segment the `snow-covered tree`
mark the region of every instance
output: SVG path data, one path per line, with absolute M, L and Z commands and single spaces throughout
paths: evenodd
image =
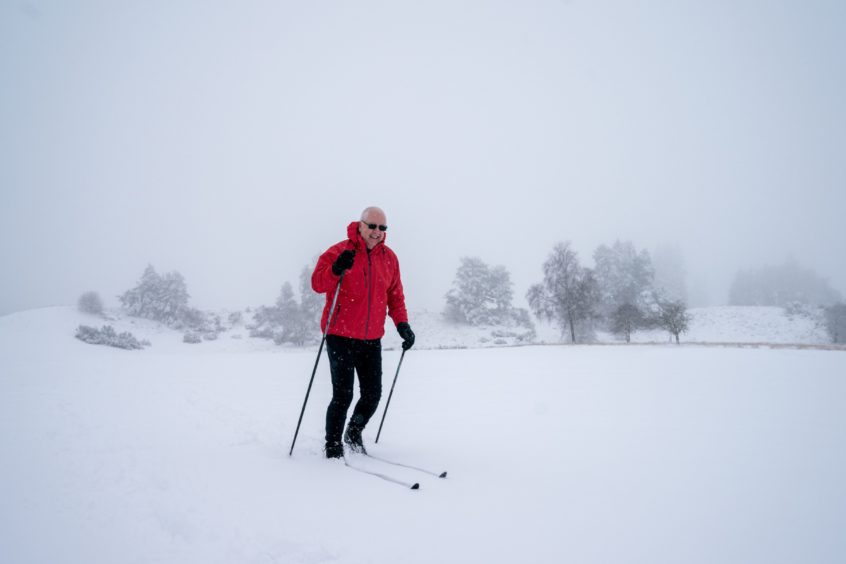
M 825 312 L 826 328 L 832 340 L 832 343 L 839 344 L 846 343 L 846 304 L 842 303 L 837 303 L 826 308 Z
M 601 245 L 594 251 L 595 275 L 599 285 L 600 297 L 599 311 L 608 320 L 616 309 L 625 304 L 629 304 L 640 307 L 644 297 L 653 289 L 654 277 L 654 270 L 648 251 L 638 251 L 631 241 L 618 241 L 611 246 Z
M 611 327 L 613 332 L 624 337 L 627 343 L 631 342 L 631 334 L 644 325 L 645 318 L 641 310 L 633 304 L 624 303 L 613 311 L 611 321 Z
M 577 252 L 571 248 L 570 242 L 557 244 L 543 265 L 544 279 L 542 283 L 531 286 L 527 293 L 527 297 L 530 307 L 537 316 L 556 322 L 560 325 L 563 334 L 569 330 L 572 342 L 576 342 L 578 326 L 594 317 L 599 297 L 599 288 L 593 271 L 580 265 Z
M 82 294 L 78 300 L 78 310 L 84 313 L 96 315 L 102 315 L 104 310 L 103 302 L 99 294 L 94 291 L 89 291 Z
M 446 295 L 446 306 L 443 315 L 451 321 L 473 325 L 489 325 L 508 324 L 519 318 L 522 319 L 521 315 L 512 308 L 513 288 L 509 273 L 504 266 L 489 267 L 484 261 L 475 257 L 463 257 L 456 273 L 452 287 Z
M 291 342 L 301 346 L 304 343 L 302 337 L 305 331 L 303 315 L 299 303 L 295 300 L 293 289 L 290 283 L 286 281 L 283 285 L 279 298 L 277 300 L 276 306 L 281 323 L 280 332 L 274 336 L 274 341 L 278 344 L 285 342 Z
M 831 305 L 841 300 L 841 294 L 831 287 L 828 282 L 812 270 L 801 267 L 795 260 L 788 260 L 785 264 L 778 266 L 766 266 L 754 269 L 742 270 L 737 273 L 730 289 L 729 304 L 734 305 L 786 306 L 792 302 L 798 302 L 804 304 L 826 306 Z
M 296 300 L 292 285 L 286 281 L 281 288 L 280 294 L 274 306 L 262 306 L 256 309 L 252 322 L 248 327 L 250 331 L 250 336 L 255 337 L 273 339 L 276 344 L 291 343 L 300 346 L 318 339 L 320 335 L 319 330 L 319 323 L 323 305 L 323 297 L 312 290 L 310 282 L 311 268 L 307 266 L 301 271 L 299 279 L 300 301 Z
M 172 327 L 179 328 L 190 325 L 193 319 L 186 320 L 186 315 L 190 318 L 196 316 L 193 312 L 189 312 L 188 303 L 189 296 L 184 278 L 179 272 L 171 272 L 160 276 L 152 265 L 148 265 L 137 285 L 120 296 L 119 300 L 129 315 L 155 320 Z
M 660 326 L 668 331 L 675 339 L 677 344 L 680 342 L 679 335 L 688 330 L 691 317 L 687 312 L 686 305 L 680 301 L 668 301 L 660 303 L 660 313 L 657 322 Z
M 306 265 L 301 271 L 299 280 L 300 302 L 300 306 L 304 323 L 303 330 L 304 334 L 309 334 L 313 335 L 319 327 L 321 317 L 325 302 L 325 295 L 314 292 L 311 286 L 311 280 L 312 266 Z M 313 262 L 317 262 L 316 256 Z

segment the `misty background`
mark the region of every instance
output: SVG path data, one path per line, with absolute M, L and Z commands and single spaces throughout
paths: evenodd
M 284 280 L 295 283 L 301 268 L 345 235 L 346 226 L 368 205 L 381 205 L 389 219 L 388 243 L 400 257 L 409 309 L 441 309 L 462 255 L 507 267 L 515 284 L 515 305 L 524 306 L 526 289 L 542 278 L 541 265 L 556 242 L 570 240 L 587 266 L 596 247 L 623 238 L 646 250 L 677 249 L 684 257 L 690 306 L 724 304 L 735 272 L 793 259 L 846 293 L 846 247 L 842 219 L 846 210 L 846 4 L 839 2 L 580 2 L 576 1 L 496 2 L 132 2 L 1 0 L 0 5 L 0 263 L 0 314 L 40 306 L 73 304 L 83 291 L 98 290 L 109 305 L 138 280 L 147 264 L 184 274 L 194 306 L 239 308 L 274 301 Z

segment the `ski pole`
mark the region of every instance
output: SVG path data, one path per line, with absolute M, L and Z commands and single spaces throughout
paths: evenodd
M 386 404 L 377 434 L 375 441 L 375 443 L 378 443 L 382 428 L 385 418 L 392 396 L 394 389 L 406 350 L 403 348 L 396 372 Z
M 289 457 L 292 455 L 305 410 L 310 393 L 322 350 L 335 312 L 335 307 L 338 297 L 341 285 L 345 272 L 342 272 L 336 288 L 326 325 L 319 348 L 309 383 L 293 439 L 289 453 Z

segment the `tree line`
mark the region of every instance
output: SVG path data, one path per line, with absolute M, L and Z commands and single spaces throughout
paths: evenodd
M 559 325 L 562 335 L 573 343 L 593 340 L 596 331 L 612 332 L 628 342 L 637 330 L 663 328 L 679 343 L 691 320 L 685 301 L 684 268 L 678 253 L 663 252 L 655 262 L 646 250 L 638 250 L 631 241 L 617 241 L 610 245 L 601 245 L 593 252 L 593 268 L 583 265 L 571 242 L 556 243 L 542 266 L 543 278 L 529 288 L 526 297 L 530 310 L 536 317 Z M 285 280 L 275 303 L 246 310 L 252 316 L 245 320 L 242 312 L 231 313 L 228 318 L 192 307 L 185 279 L 178 271 L 160 274 L 149 264 L 135 286 L 117 297 L 127 315 L 150 319 L 185 332 L 184 341 L 192 343 L 216 339 L 221 332 L 242 323 L 252 337 L 300 346 L 319 341 L 318 323 L 325 299 L 312 291 L 310 281 L 313 264 L 302 267 L 296 288 Z M 444 318 L 456 324 L 497 327 L 497 335 L 511 337 L 518 342 L 533 342 L 536 331 L 528 310 L 513 306 L 514 292 L 510 274 L 504 266 L 490 266 L 478 257 L 463 257 L 445 297 Z M 730 291 L 731 305 L 778 305 L 792 312 L 807 313 L 809 308 L 817 308 L 834 344 L 846 342 L 846 307 L 840 295 L 816 274 L 789 260 L 784 266 L 739 271 Z M 103 314 L 103 304 L 97 292 L 87 292 L 79 298 L 78 309 L 88 313 Z M 86 330 L 81 333 L 89 343 L 101 340 L 125 343 L 104 329 L 99 334 Z
M 605 329 L 622 336 L 629 343 L 635 330 L 662 326 L 678 340 L 681 333 L 687 330 L 690 319 L 683 301 L 673 297 L 669 291 L 655 284 L 655 269 L 647 252 L 637 250 L 632 243 L 617 241 L 611 246 L 601 245 L 594 254 L 595 268 L 582 266 L 577 253 L 569 242 L 557 243 L 543 265 L 543 280 L 529 288 L 526 297 L 531 310 L 538 318 L 555 322 L 572 342 L 589 340 L 597 329 Z M 527 312 L 511 305 L 513 294 L 509 273 L 503 266 L 489 267 L 479 258 L 462 258 L 451 290 L 447 293 L 445 314 L 448 319 L 473 325 L 488 324 L 505 321 L 524 326 L 532 323 Z

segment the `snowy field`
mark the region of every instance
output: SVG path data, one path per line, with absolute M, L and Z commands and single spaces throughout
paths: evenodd
M 330 393 L 327 362 L 322 358 L 294 456 L 287 455 L 316 351 L 281 348 L 260 341 L 224 339 L 194 346 L 179 343 L 180 336 L 138 321 L 132 331 L 154 343 L 148 350 L 131 352 L 81 343 L 72 337 L 74 328 L 87 319 L 69 308 L 49 308 L 0 317 L 0 560 L 5 564 L 94 563 L 486 563 L 841 563 L 846 555 L 846 351 L 721 348 L 695 346 L 560 346 L 412 351 L 407 353 L 380 442 L 371 452 L 450 473 L 445 480 L 379 463 L 378 470 L 422 484 L 415 492 L 321 459 L 323 417 Z M 385 397 L 400 353 L 385 352 Z M 372 446 L 382 406 L 364 436 Z

